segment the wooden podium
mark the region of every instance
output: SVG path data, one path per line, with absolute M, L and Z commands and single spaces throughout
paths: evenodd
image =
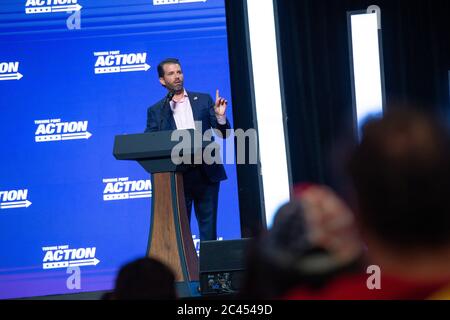
M 114 155 L 117 160 L 133 160 L 138 162 L 148 173 L 152 174 L 152 186 L 153 190 L 151 224 L 147 251 L 147 255 L 158 259 L 170 267 L 175 274 L 177 288 L 180 296 L 193 296 L 198 295 L 199 270 L 198 259 L 192 237 L 185 204 L 182 172 L 186 169 L 186 165 L 175 165 L 171 158 L 172 150 L 180 142 L 171 140 L 172 131 L 160 131 L 162 132 L 115 136 Z M 188 151 L 193 155 L 198 152 L 202 152 L 203 146 L 193 147 Z M 194 130 L 186 130 L 190 135 L 194 141 Z

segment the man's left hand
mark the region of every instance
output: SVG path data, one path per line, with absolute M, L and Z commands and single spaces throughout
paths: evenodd
M 217 90 L 216 93 L 216 100 L 214 109 L 217 116 L 221 117 L 225 116 L 228 102 L 223 98 L 220 97 L 219 90 Z

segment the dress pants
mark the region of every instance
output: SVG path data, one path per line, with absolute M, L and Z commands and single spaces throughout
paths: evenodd
M 211 182 L 202 169 L 201 165 L 197 166 L 193 166 L 185 172 L 183 174 L 183 179 L 187 213 L 189 221 L 191 221 L 192 204 L 194 206 L 196 218 L 197 218 L 200 234 L 200 240 L 202 241 L 217 240 L 217 220 L 218 198 L 220 182 Z

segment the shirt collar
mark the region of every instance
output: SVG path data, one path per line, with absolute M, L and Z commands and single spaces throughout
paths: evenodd
M 178 101 L 175 101 L 174 98 L 176 97 L 172 98 L 173 103 L 174 102 L 179 103 L 183 103 L 188 96 L 187 92 L 184 88 L 184 94 L 182 99 Z
M 172 97 L 172 100 L 170 102 L 170 106 L 172 111 L 174 112 L 176 108 L 176 106 L 180 104 L 185 102 L 188 97 L 187 91 L 184 88 L 184 94 L 182 99 L 178 101 L 175 101 Z

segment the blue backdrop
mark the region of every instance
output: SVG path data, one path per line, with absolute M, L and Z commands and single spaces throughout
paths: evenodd
M 0 135 L 2 142 L 0 164 L 0 298 L 8 298 L 112 289 L 118 269 L 124 264 L 145 254 L 150 226 L 151 196 L 150 178 L 137 163 L 116 161 L 112 155 L 114 136 L 126 133 L 142 133 L 146 128 L 146 109 L 165 95 L 165 90 L 158 82 L 156 69 L 157 63 L 167 57 L 177 57 L 182 61 L 186 88 L 193 91 L 210 93 L 214 98 L 216 88 L 229 100 L 228 117 L 232 123 L 225 8 L 223 0 L 192 1 L 166 0 L 12 0 L 0 3 Z M 219 238 L 228 239 L 240 238 L 236 174 L 234 165 L 226 165 L 228 180 L 221 185 L 218 225 Z M 67 283 L 73 266 L 81 269 L 81 282 L 74 288 Z M 195 219 L 192 224 L 194 237 L 199 238 Z

